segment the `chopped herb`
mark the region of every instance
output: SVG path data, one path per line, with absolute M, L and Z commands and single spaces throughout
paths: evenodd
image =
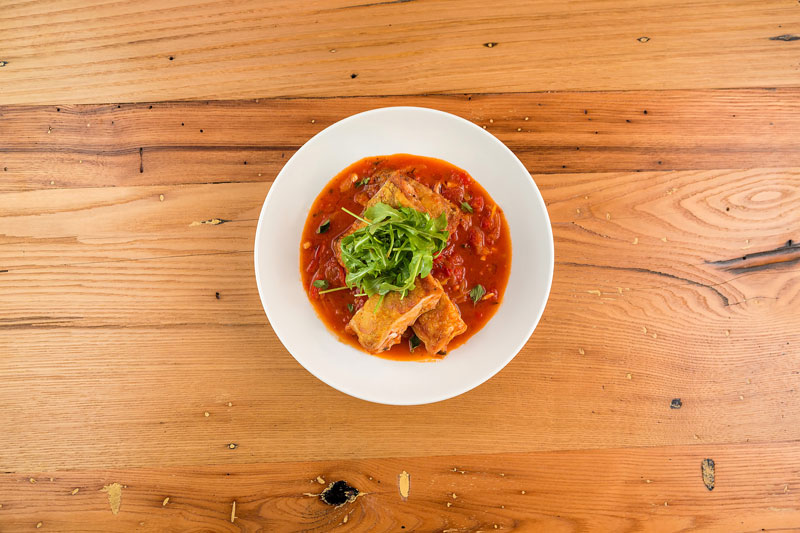
M 347 306 L 349 312 L 352 313 L 353 313 L 354 309 L 354 305 L 352 303 L 348 303 Z
M 463 212 L 469 213 L 473 213 L 473 209 L 471 205 L 465 201 L 461 201 L 461 208 Z
M 330 227 L 330 220 L 327 220 L 324 222 L 317 228 L 316 233 L 318 234 L 322 234 L 328 231 Z
M 317 288 L 322 289 L 327 289 L 328 287 L 328 283 L 326 280 L 322 279 L 317 279 L 319 280 L 314 281 L 312 285 Z
M 416 348 L 421 345 L 421 340 L 418 338 L 416 334 L 413 334 L 409 339 L 409 348 L 411 353 L 413 353 Z
M 469 291 L 469 295 L 475 305 L 476 303 L 482 299 L 486 292 L 482 285 L 479 284 Z
M 366 186 L 370 181 L 370 177 L 367 177 L 359 181 L 355 184 L 357 188 Z
M 426 277 L 432 269 L 434 257 L 443 250 L 449 237 L 445 213 L 435 219 L 426 214 L 411 208 L 401 207 L 396 209 L 384 203 L 377 203 L 367 209 L 362 217 L 343 209 L 355 218 L 363 222 L 365 226 L 343 238 L 340 245 L 343 264 L 348 272 L 345 281 L 349 288 L 359 287 L 361 293 L 370 296 L 377 294 L 383 296 L 392 291 L 399 292 L 403 298 L 414 288 L 416 277 Z

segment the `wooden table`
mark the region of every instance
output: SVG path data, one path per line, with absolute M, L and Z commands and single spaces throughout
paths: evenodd
M 5 2 L 0 17 L 0 531 L 316 531 L 785 531 L 800 526 L 800 51 L 800 4 L 794 0 L 725 1 L 633 0 L 565 2 L 330 1 L 332 2 L 58 1 Z M 448 402 L 414 407 L 379 406 L 350 398 L 324 385 L 298 365 L 269 328 L 256 291 L 252 255 L 255 225 L 264 197 L 281 166 L 310 136 L 343 117 L 369 108 L 415 104 L 450 111 L 487 128 L 518 154 L 542 192 L 552 220 L 556 249 L 554 288 L 541 323 L 522 352 L 490 382 Z

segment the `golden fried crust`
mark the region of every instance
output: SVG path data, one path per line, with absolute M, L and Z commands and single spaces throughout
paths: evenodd
M 415 287 L 403 299 L 398 292 L 389 292 L 380 303 L 381 296 L 375 295 L 370 297 L 361 309 L 357 311 L 346 327 L 347 332 L 357 335 L 360 344 L 368 351 L 374 353 L 379 353 L 400 342 L 402 335 L 408 327 L 416 321 L 420 315 L 434 309 L 444 293 L 440 285 L 430 276 L 416 280 Z
M 445 293 L 434 309 L 419 316 L 413 327 L 415 334 L 425 345 L 427 352 L 433 355 L 447 351 L 447 346 L 453 338 L 465 332 L 467 328 L 466 323 L 462 320 L 460 311 L 457 305 L 452 302 Z M 429 276 L 438 285 L 438 281 Z

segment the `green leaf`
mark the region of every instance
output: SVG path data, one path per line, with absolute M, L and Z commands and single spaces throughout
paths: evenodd
M 322 234 L 328 231 L 330 227 L 330 220 L 327 220 L 324 222 L 317 228 L 316 233 L 318 234 Z
M 364 217 L 369 220 L 375 225 L 384 220 L 391 219 L 400 221 L 404 218 L 400 211 L 384 203 L 380 202 L 368 208 L 364 213 Z
M 471 205 L 465 201 L 461 201 L 461 208 L 463 212 L 469 213 L 473 213 L 473 209 Z
M 370 181 L 370 177 L 367 177 L 359 181 L 355 184 L 357 188 L 366 186 Z
M 347 271 L 345 282 L 349 288 L 357 287 L 368 296 L 376 294 L 383 296 L 390 292 L 399 292 L 402 298 L 415 287 L 415 278 L 428 276 L 433 266 L 433 257 L 441 252 L 447 244 L 450 233 L 446 231 L 447 219 L 445 214 L 433 219 L 425 213 L 406 207 L 394 208 L 384 203 L 376 203 L 365 211 L 363 217 L 345 210 L 353 217 L 365 223 L 364 227 L 343 238 L 340 243 L 341 259 Z
M 328 282 L 323 279 L 319 279 L 314 281 L 312 285 L 317 288 L 322 289 L 327 289 L 328 287 Z
M 479 284 L 469 291 L 469 295 L 472 300 L 474 305 L 483 298 L 486 293 L 485 288 Z
M 433 229 L 436 231 L 444 231 L 445 239 L 445 242 L 449 237 L 449 232 L 443 230 L 447 227 L 447 221 L 446 214 L 442 213 L 440 216 L 433 220 Z
M 413 334 L 409 339 L 409 349 L 412 354 L 416 348 L 421 345 L 421 340 L 418 338 L 416 334 Z
M 353 313 L 354 309 L 354 305 L 352 303 L 348 303 L 347 306 L 348 311 L 351 313 Z

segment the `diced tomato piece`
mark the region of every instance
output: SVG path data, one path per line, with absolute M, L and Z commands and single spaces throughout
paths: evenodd
M 454 187 L 447 187 L 442 189 L 441 195 L 452 202 L 459 207 L 464 198 L 464 189 L 463 185 L 459 185 Z
M 319 299 L 320 295 L 319 294 L 319 289 L 312 284 L 319 278 L 318 271 L 312 277 L 309 283 L 309 295 L 314 299 Z
M 499 213 L 496 213 L 493 218 L 494 218 L 492 229 L 490 233 L 491 238 L 493 242 L 497 240 L 500 236 L 501 226 L 502 224 Z
M 331 289 L 335 286 L 340 286 L 344 284 L 344 279 L 343 270 L 335 259 L 331 257 L 325 265 L 325 278 L 331 285 Z
M 331 247 L 325 246 L 320 245 L 319 259 L 321 263 L 329 262 L 333 255 L 333 251 Z
M 307 267 L 306 272 L 310 273 L 314 272 L 318 269 L 320 262 L 320 258 L 321 250 L 323 246 L 318 244 L 314 250 L 312 258 Z
M 475 195 L 469 203 L 472 208 L 474 212 L 479 212 L 483 211 L 484 207 L 484 198 L 479 195 Z
M 483 231 L 476 227 L 472 227 L 469 231 L 468 237 L 468 241 L 473 250 L 479 255 L 483 255 L 485 248 L 485 236 Z
M 489 213 L 487 215 L 481 218 L 480 226 L 482 230 L 488 231 L 492 230 L 491 229 L 493 224 L 492 217 Z
M 469 214 L 465 214 L 465 216 L 461 216 L 459 220 L 460 220 L 460 223 L 456 228 L 462 227 L 465 230 L 470 230 L 468 229 L 472 227 L 473 221 L 473 217 L 468 215 Z
M 487 240 L 494 242 L 499 238 L 501 226 L 500 215 L 496 211 L 493 215 L 490 213 L 483 217 L 481 221 L 481 227 L 487 234 Z
M 466 268 L 461 265 L 454 265 L 452 268 L 452 276 L 455 281 L 459 283 L 464 280 L 466 273 Z

